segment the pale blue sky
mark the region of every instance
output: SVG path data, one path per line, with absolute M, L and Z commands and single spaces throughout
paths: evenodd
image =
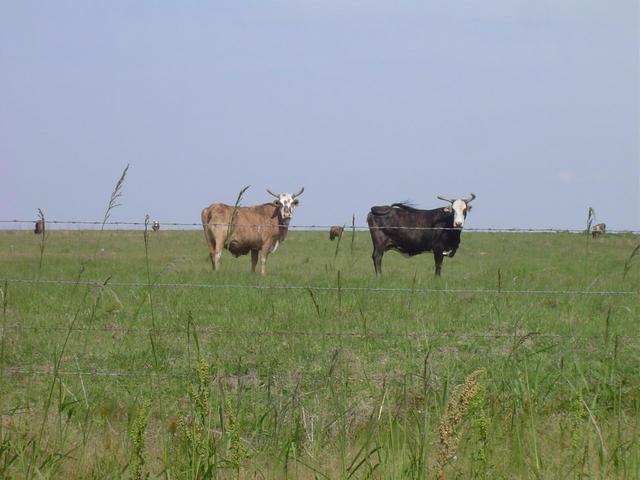
M 128 162 L 131 167 L 114 220 L 142 220 L 146 213 L 165 222 L 198 222 L 201 208 L 215 201 L 233 202 L 239 188 L 251 184 L 245 204 L 270 200 L 264 189 L 291 191 L 306 187 L 292 224 L 349 224 L 353 212 L 361 226 L 370 206 L 408 199 L 427 209 L 442 205 L 434 196 L 465 196 L 473 190 L 477 196 L 467 227 L 584 228 L 588 206 L 595 208 L 598 220 L 615 229 L 640 229 L 639 13 L 637 0 L 423 1 L 138 1 L 71 1 L 42 2 L 0 0 L 0 219 L 34 218 L 39 206 L 50 219 L 100 220 L 116 179 Z

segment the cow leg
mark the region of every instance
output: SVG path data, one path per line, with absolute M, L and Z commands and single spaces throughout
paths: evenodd
M 444 256 L 443 252 L 438 250 L 437 250 L 433 252 L 434 256 L 435 266 L 435 275 L 440 277 L 441 273 L 441 268 Z
M 260 250 L 259 254 L 259 258 L 261 267 L 261 275 L 264 276 L 266 275 L 266 265 L 267 257 L 269 253 L 269 248 L 264 248 L 264 247 Z
M 220 251 L 215 251 L 214 256 L 213 263 L 213 267 L 215 271 L 219 270 L 220 268 L 220 261 L 222 253 L 222 249 L 218 250 Z
M 376 275 L 380 274 L 382 273 L 381 266 L 381 261 L 385 251 L 389 249 L 386 236 L 380 229 L 376 228 L 374 223 L 371 218 L 371 214 L 368 215 L 367 220 L 369 225 L 373 248 L 372 258 Z
M 205 239 L 206 239 L 209 252 L 210 259 L 212 266 L 213 270 L 216 270 L 215 257 L 215 241 L 209 230 L 207 225 L 204 226 Z
M 215 272 L 216 269 L 215 260 L 215 252 L 214 248 L 210 247 L 209 248 L 209 254 L 212 267 L 212 268 Z
M 375 248 L 374 249 L 372 256 L 375 271 L 376 275 L 380 274 L 382 273 L 381 268 L 381 262 L 384 252 L 384 250 Z
M 225 242 L 224 232 L 218 229 L 212 232 L 211 236 L 213 239 L 213 246 L 214 250 L 213 255 L 213 267 L 216 271 L 220 269 L 220 264 L 222 253 L 224 248 Z
M 252 273 L 255 273 L 255 271 L 259 256 L 259 251 L 257 250 L 251 250 L 251 267 Z

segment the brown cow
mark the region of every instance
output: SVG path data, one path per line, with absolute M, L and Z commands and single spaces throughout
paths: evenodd
M 592 230 L 592 237 L 597 239 L 600 235 L 605 233 L 606 229 L 606 224 L 602 223 L 601 223 L 594 225 L 594 226 Z
M 44 220 L 40 219 L 35 222 L 34 234 L 44 234 L 45 226 Z
M 202 222 L 209 250 L 213 271 L 220 269 L 220 260 L 223 248 L 227 249 L 236 257 L 247 254 L 251 251 L 251 268 L 254 273 L 259 258 L 261 265 L 261 274 L 266 275 L 266 261 L 269 254 L 275 251 L 281 242 L 285 239 L 294 208 L 300 201 L 296 198 L 303 193 L 304 187 L 297 193 L 274 193 L 269 190 L 267 192 L 277 198 L 273 202 L 247 207 L 236 207 L 220 203 L 215 203 L 203 209 L 201 214 Z
M 342 235 L 344 228 L 340 226 L 332 226 L 329 231 L 329 238 L 332 242 L 335 238 L 340 238 Z

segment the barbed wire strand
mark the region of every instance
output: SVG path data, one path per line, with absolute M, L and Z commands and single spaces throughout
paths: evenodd
M 387 293 L 472 294 L 519 295 L 569 295 L 592 296 L 640 296 L 640 291 L 603 291 L 581 290 L 534 290 L 530 289 L 522 290 L 498 289 L 464 288 L 417 288 L 395 287 L 352 287 L 342 286 L 338 287 L 307 285 L 266 285 L 244 284 L 213 284 L 191 283 L 164 283 L 122 282 L 113 281 L 105 285 L 110 287 L 171 288 L 220 289 L 286 290 L 298 290 L 328 292 L 370 292 Z M 104 281 L 88 281 L 45 279 L 0 278 L 0 282 L 5 282 L 17 284 L 40 284 L 95 287 L 101 288 L 105 286 Z
M 364 225 L 342 225 L 345 231 L 353 230 L 358 231 L 367 231 L 373 229 L 380 229 L 391 230 L 395 229 L 406 230 L 461 230 L 465 232 L 492 233 L 585 233 L 585 229 L 539 228 L 467 228 L 461 229 L 449 227 L 372 226 Z M 151 225 L 142 221 L 110 221 L 106 222 L 98 221 L 66 220 L 46 220 L 46 225 L 64 225 L 123 226 L 142 227 Z M 238 228 L 268 228 L 285 227 L 289 229 L 310 230 L 327 230 L 336 225 L 320 225 L 316 224 L 302 225 L 249 224 L 233 224 L 232 226 Z M 174 227 L 195 227 L 202 228 L 204 224 L 196 222 L 162 222 L 160 225 Z M 35 220 L 0 220 L 0 224 L 34 224 Z M 640 234 L 638 230 L 607 230 L 606 233 L 625 234 Z M 208 226 L 230 226 L 228 223 L 209 223 Z

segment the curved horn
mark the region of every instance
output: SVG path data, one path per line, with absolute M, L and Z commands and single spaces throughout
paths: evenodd
M 304 191 L 304 187 L 302 187 L 299 192 L 292 195 L 293 197 L 294 198 L 295 198 L 301 195 Z
M 436 198 L 450 203 L 453 204 L 455 200 L 449 199 L 445 197 L 439 196 L 436 197 Z
M 476 198 L 476 195 L 474 193 L 470 193 L 470 198 L 466 199 L 464 199 L 464 202 L 468 204 L 469 203 Z
M 273 193 L 271 190 L 267 189 L 266 191 L 273 196 L 277 198 L 279 198 L 279 194 Z

